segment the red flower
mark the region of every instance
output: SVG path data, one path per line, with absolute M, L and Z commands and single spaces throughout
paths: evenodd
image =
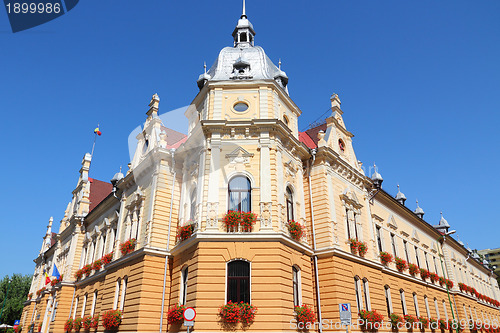
M 104 266 L 105 265 L 109 264 L 112 261 L 113 257 L 113 252 L 110 253 L 105 255 L 101 258 L 101 261 Z
M 103 327 L 107 330 L 112 330 L 117 329 L 120 324 L 121 324 L 122 316 L 122 312 L 119 310 L 111 310 L 104 312 L 101 317 L 102 317 L 102 323 Z
M 399 272 L 404 272 L 407 268 L 408 270 L 408 265 L 406 261 L 398 257 L 395 258 L 396 267 Z
M 387 252 L 381 251 L 380 254 L 380 258 L 383 265 L 386 265 L 393 261 L 393 256 Z
M 306 325 L 308 323 L 313 323 L 316 321 L 316 317 L 314 312 L 312 308 L 308 305 L 305 304 L 301 306 L 295 306 L 294 308 L 296 316 L 296 319 L 298 323 L 302 323 Z
M 187 225 L 183 226 L 179 226 L 177 232 L 177 237 L 178 241 L 183 241 L 191 237 L 194 231 L 194 224 L 191 222 L 193 221 L 189 221 Z
M 178 324 L 182 323 L 184 319 L 183 317 L 183 313 L 185 309 L 185 305 L 175 305 L 168 310 L 167 315 L 167 320 L 169 324 Z
M 136 239 L 134 238 L 132 238 L 127 241 L 121 244 L 120 246 L 120 250 L 123 256 L 134 251 L 136 243 Z
M 287 227 L 291 237 L 295 240 L 297 240 L 297 241 L 301 239 L 303 235 L 303 228 L 301 224 L 292 220 L 291 220 L 287 223 Z

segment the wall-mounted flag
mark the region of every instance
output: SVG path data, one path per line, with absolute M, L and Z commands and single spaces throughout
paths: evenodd
M 60 278 L 60 274 L 55 264 L 56 263 L 54 263 L 52 276 L 56 277 L 58 279 Z

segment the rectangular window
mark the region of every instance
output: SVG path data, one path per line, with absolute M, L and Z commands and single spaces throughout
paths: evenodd
M 403 240 L 404 249 L 406 257 L 406 261 L 409 263 L 410 263 L 408 251 L 407 242 L 406 240 Z
M 58 304 L 58 302 L 56 301 L 53 308 L 52 316 L 51 321 L 54 322 L 55 320 L 57 310 Z
M 376 233 L 377 241 L 379 252 L 383 251 L 382 245 L 381 234 L 381 228 L 380 226 L 376 226 Z
M 355 235 L 356 239 L 360 240 L 358 233 L 357 219 L 357 215 L 354 213 L 353 212 L 354 220 L 353 218 L 354 227 Z
M 81 317 L 83 318 L 85 316 L 85 312 L 87 300 L 87 294 L 85 294 L 82 305 Z
M 352 238 L 351 235 L 350 227 L 349 216 L 349 211 L 346 207 L 346 221 L 347 235 L 348 239 Z
M 413 247 L 415 248 L 415 254 L 417 266 L 420 267 L 419 259 L 418 248 L 417 246 Z
M 397 252 L 395 236 L 392 232 L 391 235 L 391 241 L 392 250 L 395 258 L 396 256 L 397 258 Z
M 427 270 L 430 271 L 430 269 L 427 256 L 427 252 L 424 252 L 424 256 Z
M 300 272 L 298 268 L 294 266 L 292 267 L 293 281 L 293 298 L 294 306 L 299 306 L 301 305 L 300 294 Z
M 227 302 L 231 301 L 234 303 L 244 302 L 245 303 L 250 303 L 250 263 L 243 260 L 237 260 L 230 262 L 227 266 L 228 273 L 227 278 Z
M 438 266 L 437 261 L 437 259 L 434 255 L 433 258 L 435 270 L 436 273 L 439 274 Z

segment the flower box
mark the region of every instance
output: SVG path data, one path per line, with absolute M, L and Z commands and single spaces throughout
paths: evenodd
M 169 309 L 167 313 L 167 320 L 170 325 L 173 325 L 180 324 L 184 321 L 183 314 L 185 307 L 184 305 L 180 305 L 176 304 Z
M 177 236 L 176 236 L 178 241 L 181 242 L 191 237 L 194 231 L 194 225 L 191 220 L 190 222 L 189 220 L 188 224 L 187 224 L 183 226 L 179 226 L 177 232 Z
M 316 322 L 316 316 L 313 310 L 309 305 L 305 304 L 302 304 L 304 305 L 294 307 L 295 316 L 296 316 L 297 323 L 301 323 L 304 325 L 311 324 Z
M 228 303 L 224 305 L 219 308 L 219 312 L 218 314 L 222 321 L 226 323 L 233 324 L 238 322 L 239 320 L 239 307 L 237 303 L 232 303 L 234 302 L 230 301 Z
M 114 330 L 118 329 L 119 325 L 121 324 L 122 318 L 122 312 L 119 310 L 110 310 L 105 312 L 101 315 L 102 323 L 103 327 L 107 330 Z
M 403 272 L 408 269 L 408 265 L 406 261 L 398 257 L 395 258 L 396 267 L 399 272 Z
M 362 320 L 361 326 L 365 329 L 368 330 L 377 330 L 381 326 L 384 319 L 383 315 L 382 315 L 375 310 L 372 311 L 362 310 L 359 312 L 359 316 Z
M 136 239 L 134 238 L 132 238 L 127 241 L 121 244 L 120 247 L 121 254 L 124 256 L 134 251 L 136 243 Z
M 114 252 L 110 252 L 112 253 L 109 253 L 105 255 L 101 258 L 101 261 L 103 265 L 107 265 L 108 264 L 112 261 Z
M 251 324 L 254 320 L 257 309 L 256 307 L 248 303 L 239 302 L 239 316 L 240 322 L 244 325 L 242 326 L 247 326 Z
M 435 283 L 439 280 L 439 276 L 435 273 L 430 273 L 430 280 L 434 283 Z
M 81 330 L 82 326 L 83 319 L 79 317 L 78 317 L 73 320 L 73 327 L 75 331 L 75 332 L 79 332 Z
M 101 269 L 103 264 L 101 259 L 98 259 L 92 263 L 92 270 L 96 271 L 96 272 L 100 270 Z
M 61 275 L 60 277 L 55 279 L 51 280 L 50 284 L 52 285 L 50 286 L 54 286 L 60 283 L 61 281 L 62 283 L 63 276 Z
M 88 315 L 90 316 L 85 316 L 82 321 L 82 325 L 84 329 L 84 331 L 89 331 L 92 329 L 97 329 L 98 327 L 99 319 L 99 315 L 92 316 Z
M 383 265 L 387 265 L 386 266 L 393 261 L 393 256 L 387 252 L 381 251 L 380 254 L 380 259 Z
M 303 234 L 303 228 L 301 224 L 293 220 L 289 220 L 287 224 L 287 227 L 290 234 L 291 238 L 298 241 L 302 238 Z
M 82 271 L 82 275 L 86 275 L 86 276 L 90 275 L 90 274 L 92 270 L 92 266 L 90 264 L 86 264 L 88 265 L 83 266 L 81 270 Z
M 74 319 L 71 318 L 67 319 L 64 325 L 64 331 L 69 333 L 70 332 L 72 331 L 73 327 L 73 320 Z
M 228 232 L 238 231 L 240 227 L 242 232 L 250 232 L 254 224 L 256 223 L 257 217 L 254 213 L 250 212 L 229 211 L 229 212 L 225 214 L 222 220 L 225 225 Z
M 421 315 L 418 319 L 420 323 L 423 328 L 428 328 L 429 324 L 429 319 L 422 316 Z
M 420 273 L 420 270 L 418 266 L 414 264 L 410 264 L 408 265 L 409 267 L 409 273 L 414 276 L 419 273 Z
M 395 314 L 396 313 L 391 313 L 389 317 L 391 324 L 392 328 L 395 329 L 399 329 L 402 324 L 404 323 L 404 319 L 403 316 Z
M 430 274 L 428 270 L 424 268 L 420 268 L 420 275 L 423 280 L 425 280 L 430 277 Z

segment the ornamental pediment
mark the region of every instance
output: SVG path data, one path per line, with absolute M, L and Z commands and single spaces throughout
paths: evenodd
M 395 230 L 399 228 L 398 227 L 396 220 L 392 214 L 388 217 L 387 224 L 390 228 L 391 228 Z
M 355 193 L 351 189 L 347 188 L 346 188 L 340 197 L 346 203 L 351 205 L 355 208 L 359 208 L 358 209 L 363 207 L 359 201 Z
M 420 241 L 419 235 L 416 229 L 414 229 L 412 233 L 412 240 L 416 242 L 417 243 L 421 242 Z
M 250 159 L 255 155 L 252 153 L 250 153 L 241 147 L 238 147 L 230 153 L 226 154 L 226 158 L 228 158 L 231 164 L 232 163 L 245 163 L 245 164 L 250 162 Z

